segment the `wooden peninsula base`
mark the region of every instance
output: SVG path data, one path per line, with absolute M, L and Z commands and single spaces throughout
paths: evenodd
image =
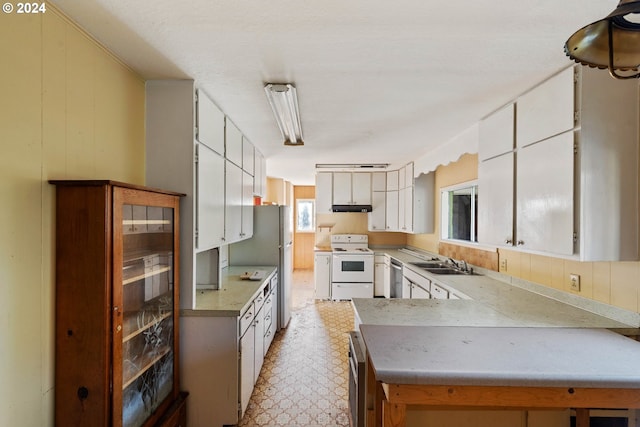
M 441 409 L 576 409 L 576 427 L 589 427 L 589 408 L 611 409 L 640 408 L 640 369 L 634 361 L 640 360 L 640 343 L 607 330 L 559 328 L 485 328 L 380 326 L 364 325 L 360 327 L 367 349 L 367 427 L 405 427 L 407 405 L 419 405 L 426 408 Z

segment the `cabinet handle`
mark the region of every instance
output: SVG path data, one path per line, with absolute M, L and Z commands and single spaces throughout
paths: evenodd
M 505 244 L 513 244 L 513 240 L 511 238 L 507 238 L 505 241 Z
M 253 316 L 252 312 L 248 312 L 245 317 L 245 319 L 249 319 Z
M 518 246 L 523 245 L 526 243 L 522 240 L 518 240 L 517 243 Z

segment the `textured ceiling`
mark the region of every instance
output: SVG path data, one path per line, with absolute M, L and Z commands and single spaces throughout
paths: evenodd
M 193 78 L 267 158 L 267 173 L 300 184 L 312 184 L 314 163 L 358 163 L 381 162 L 401 165 L 448 141 L 537 82 L 571 63 L 562 50 L 565 40 L 577 29 L 612 12 L 618 2 L 602 0 L 472 1 L 462 2 L 423 0 L 326 0 L 322 1 L 280 0 L 265 1 L 247 0 L 135 0 L 53 0 L 59 8 L 145 78 Z M 297 88 L 306 146 L 285 148 L 262 88 L 265 82 L 293 82 Z

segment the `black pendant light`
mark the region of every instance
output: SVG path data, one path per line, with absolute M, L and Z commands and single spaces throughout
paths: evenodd
M 572 59 L 580 64 L 603 69 L 608 69 L 612 76 L 619 79 L 627 79 L 640 77 L 640 0 L 621 0 L 615 10 L 605 18 L 588 25 L 575 32 L 565 43 L 565 53 Z

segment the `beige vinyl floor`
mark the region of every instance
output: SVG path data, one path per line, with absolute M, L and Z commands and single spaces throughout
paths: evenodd
M 353 311 L 350 302 L 315 301 L 313 297 L 313 271 L 294 271 L 292 293 L 293 307 L 291 320 L 288 326 L 277 334 L 267 354 L 247 410 L 239 426 L 244 427 L 320 427 L 349 426 L 348 403 L 348 332 L 353 329 Z

